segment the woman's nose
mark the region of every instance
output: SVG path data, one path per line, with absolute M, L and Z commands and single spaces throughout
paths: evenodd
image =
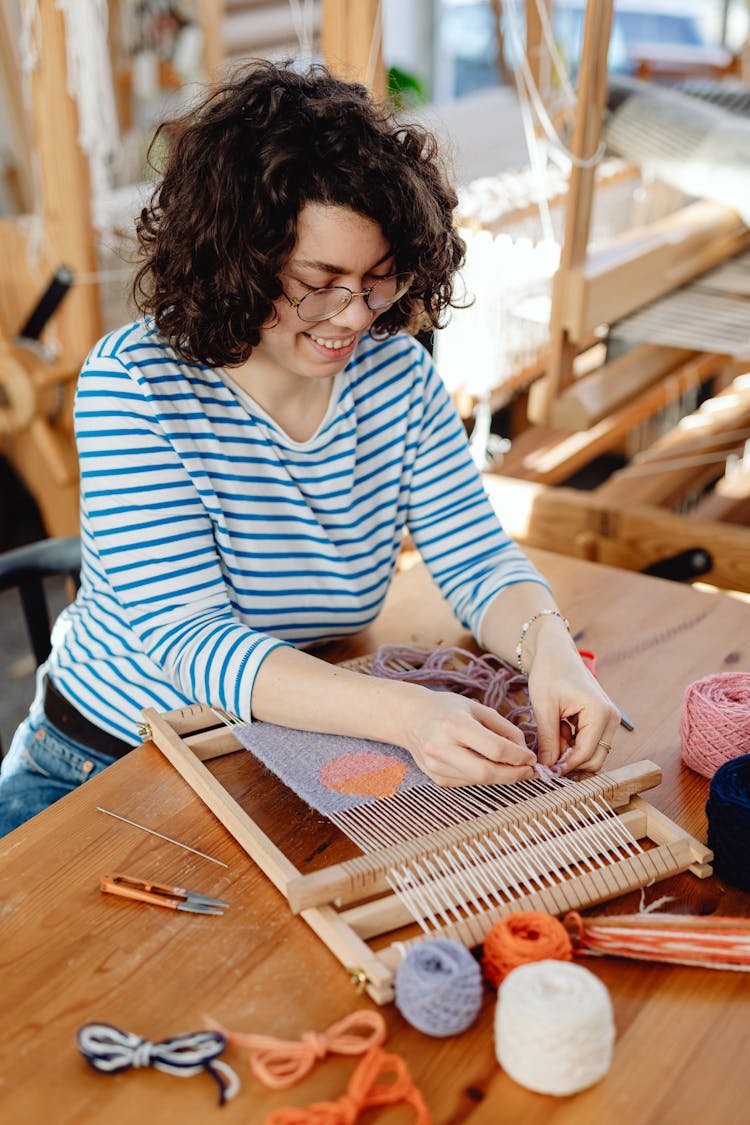
M 330 323 L 358 332 L 363 330 L 370 325 L 375 315 L 368 306 L 364 296 L 354 294 L 349 304 L 339 313 L 331 319 Z

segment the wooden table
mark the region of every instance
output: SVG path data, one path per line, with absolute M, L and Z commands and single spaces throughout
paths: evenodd
M 155 1040 L 202 1027 L 207 1013 L 231 1028 L 295 1039 L 306 1030 L 321 1030 L 356 1008 L 375 1006 L 355 994 L 347 975 L 151 743 L 147 744 L 0 842 L 0 1117 L 10 1125 L 157 1122 L 262 1123 L 270 1109 L 341 1096 L 356 1061 L 332 1057 L 319 1064 L 301 1084 L 281 1093 L 267 1093 L 234 1052 L 223 1056 L 239 1070 L 244 1084 L 235 1100 L 219 1110 L 216 1087 L 206 1074 L 182 1081 L 149 1069 L 105 1077 L 90 1070 L 76 1050 L 75 1030 L 87 1021 L 104 1021 Z M 387 1048 L 403 1054 L 438 1123 L 493 1125 L 497 1122 L 686 1125 L 719 1120 L 729 1125 L 750 1120 L 750 1069 L 746 1060 L 750 1015 L 750 982 L 745 974 L 601 959 L 584 962 L 611 989 L 618 1035 L 611 1070 L 600 1085 L 562 1100 L 530 1093 L 502 1073 L 495 1059 L 492 1036 L 494 997 L 487 991 L 479 1020 L 468 1033 L 444 1040 L 427 1037 L 407 1025 L 393 1005 L 383 1009 L 389 1029 Z M 664 781 L 647 799 L 703 840 L 707 782 L 680 764 L 678 725 L 686 685 L 709 673 L 750 668 L 750 606 L 739 600 L 535 550 L 530 553 L 547 574 L 582 646 L 597 652 L 599 679 L 636 726 L 619 734 L 610 760 L 614 766 L 649 757 L 664 770 Z M 387 641 L 433 645 L 468 641 L 420 566 L 399 575 L 379 622 L 366 634 L 323 651 L 330 660 L 358 656 Z M 179 914 L 102 895 L 97 888 L 101 872 L 123 870 L 204 891 L 232 903 L 221 918 Z M 676 897 L 669 910 L 750 915 L 750 895 L 685 874 L 647 892 L 649 900 L 668 892 Z M 220 867 L 95 811 L 100 805 L 193 846 L 227 863 Z M 378 1122 L 410 1122 L 410 1109 L 381 1110 Z M 607 908 L 638 910 L 637 894 Z

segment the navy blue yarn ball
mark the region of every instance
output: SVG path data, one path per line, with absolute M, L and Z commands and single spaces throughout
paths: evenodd
M 725 762 L 716 772 L 711 780 L 706 810 L 708 821 L 708 845 L 714 853 L 714 869 L 716 874 L 729 885 L 750 893 L 750 753 Z
M 465 947 L 450 939 L 439 938 L 423 941 L 409 949 L 397 972 L 395 980 L 395 1004 L 406 1020 L 418 1030 L 436 1037 L 447 1037 L 464 1031 L 474 1022 L 481 1008 L 483 988 L 480 966 Z

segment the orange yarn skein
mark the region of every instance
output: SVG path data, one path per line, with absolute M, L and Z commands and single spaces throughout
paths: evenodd
M 530 911 L 513 913 L 493 924 L 484 941 L 482 963 L 485 978 L 495 989 L 514 968 L 527 963 L 550 959 L 569 961 L 573 959 L 572 943 L 569 935 L 562 923 L 554 916 L 541 912 Z
M 305 1108 L 286 1107 L 272 1111 L 264 1125 L 352 1125 L 368 1108 L 407 1102 L 414 1111 L 414 1125 L 431 1125 L 432 1117 L 421 1093 L 415 1085 L 404 1060 L 400 1055 L 385 1052 L 379 1045 L 369 1049 L 352 1075 L 346 1093 L 335 1102 L 317 1102 Z

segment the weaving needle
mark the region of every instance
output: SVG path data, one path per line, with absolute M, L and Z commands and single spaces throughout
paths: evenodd
M 97 806 L 97 810 L 123 822 L 128 824 L 175 845 L 191 852 L 205 859 L 224 867 L 229 867 L 227 864 L 183 843 L 137 823 L 111 811 Z

